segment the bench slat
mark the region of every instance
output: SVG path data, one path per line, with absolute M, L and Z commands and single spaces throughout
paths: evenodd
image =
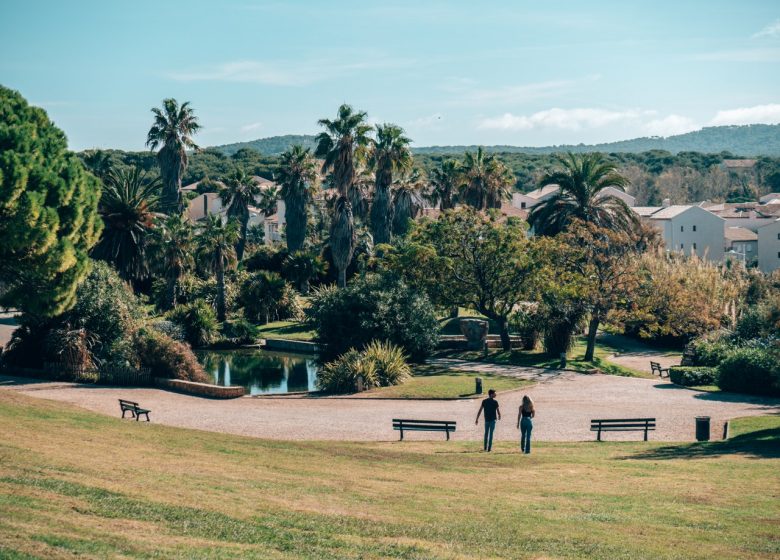
M 405 424 L 402 428 L 399 426 L 394 427 L 394 430 L 413 431 L 438 431 L 445 432 L 443 431 L 453 432 L 457 430 L 454 428 L 437 428 L 415 427 L 407 427 Z
M 593 423 L 600 422 L 598 423 L 619 422 L 643 422 L 648 421 L 652 422 L 656 421 L 656 418 L 621 418 L 617 419 L 592 419 L 591 422 Z
M 644 427 L 638 428 L 632 427 L 628 428 L 617 428 L 603 429 L 599 430 L 598 428 L 591 428 L 591 430 L 596 432 L 601 431 L 601 432 L 620 431 L 646 431 L 645 428 Z M 656 431 L 655 427 L 648 427 L 647 431 Z
M 392 419 L 393 422 L 413 423 L 422 424 L 454 424 L 457 422 L 455 421 L 428 420 L 397 419 Z

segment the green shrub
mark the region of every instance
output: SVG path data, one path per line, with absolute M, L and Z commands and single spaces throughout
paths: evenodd
M 92 351 L 96 358 L 105 362 L 120 362 L 132 360 L 131 356 L 121 355 L 120 351 L 123 347 L 121 342 L 128 339 L 137 327 L 137 323 L 143 316 L 143 311 L 140 303 L 129 287 L 111 266 L 101 261 L 93 261 L 91 270 L 77 290 L 77 299 L 74 307 L 59 318 L 60 325 L 68 325 L 72 328 L 83 329 L 93 338 Z
M 317 384 L 321 391 L 340 394 L 354 392 L 357 386 L 358 378 L 362 376 L 363 386 L 367 389 L 379 386 L 375 362 L 367 358 L 363 353 L 353 349 L 345 353 L 336 360 L 326 363 L 318 374 Z
M 719 366 L 718 384 L 722 390 L 752 394 L 780 396 L 780 352 L 777 348 L 763 347 L 743 347 L 734 350 L 728 354 Z
M 692 357 L 694 365 L 698 366 L 717 367 L 735 347 L 735 343 L 723 336 L 706 339 L 698 339 L 692 343 L 693 355 Z
M 244 318 L 233 319 L 222 324 L 222 337 L 238 344 L 246 345 L 255 343 L 259 335 L 259 329 L 253 324 Z
M 669 376 L 671 381 L 676 384 L 684 386 L 697 386 L 712 385 L 716 383 L 718 371 L 716 367 L 674 366 L 670 368 Z
M 389 342 L 375 341 L 369 343 L 363 352 L 364 357 L 374 363 L 379 386 L 388 386 L 397 385 L 402 383 L 412 376 L 412 371 L 406 361 L 406 357 L 401 348 Z
M 134 341 L 140 361 L 141 366 L 150 368 L 152 376 L 199 382 L 211 382 L 210 378 L 195 356 L 190 347 L 185 343 L 177 341 L 158 331 L 151 329 L 142 328 L 136 334 Z
M 533 350 L 541 339 L 543 322 L 536 305 L 524 305 L 509 317 L 509 326 L 511 331 L 522 337 L 524 350 Z
M 295 319 L 302 317 L 302 312 L 294 288 L 276 272 L 259 271 L 251 274 L 245 279 L 241 286 L 239 298 L 239 304 L 243 307 L 245 316 L 254 322 L 265 324 L 274 320 Z
M 215 339 L 218 332 L 218 324 L 215 313 L 212 307 L 202 300 L 198 300 L 190 304 L 178 306 L 168 313 L 167 317 L 172 321 L 180 325 L 184 332 L 185 340 L 195 347 L 204 346 L 210 343 Z
M 438 342 L 439 325 L 430 302 L 425 295 L 407 287 L 403 282 L 375 275 L 354 278 L 346 288 L 324 287 L 314 291 L 306 312 L 307 319 L 317 333 L 317 339 L 321 346 L 321 360 L 330 361 L 352 348 L 363 349 L 371 340 L 388 341 L 402 348 L 412 361 L 422 361 L 433 352 Z
M 286 248 L 279 248 L 267 245 L 263 245 L 243 260 L 243 267 L 247 272 L 266 271 L 281 273 L 283 269 L 284 262 L 288 255 Z

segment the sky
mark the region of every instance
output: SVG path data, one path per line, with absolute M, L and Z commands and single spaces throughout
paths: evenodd
M 651 135 L 668 136 L 715 125 L 780 122 L 780 1 L 754 1 L 505 1 L 317 1 L 187 0 L 82 1 L 0 0 L 0 84 L 20 91 L 31 103 L 43 107 L 68 137 L 71 149 L 106 148 L 142 150 L 152 119 L 150 109 L 169 97 L 191 103 L 204 129 L 195 138 L 202 147 L 284 134 L 318 133 L 317 119 L 334 117 L 338 106 L 345 102 L 367 112 L 371 123 L 392 122 L 403 126 L 416 146 L 466 144 L 535 146 L 606 142 Z

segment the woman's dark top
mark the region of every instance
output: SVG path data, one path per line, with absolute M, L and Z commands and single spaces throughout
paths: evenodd
M 530 418 L 533 416 L 533 412 L 529 411 L 528 412 L 522 409 L 521 410 L 521 417 L 524 418 Z

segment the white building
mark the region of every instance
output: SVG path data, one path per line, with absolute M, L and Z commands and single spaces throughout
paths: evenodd
M 543 201 L 549 199 L 560 191 L 559 185 L 549 185 L 539 189 L 526 193 L 513 193 L 512 198 L 512 205 L 517 208 L 522 209 L 529 209 Z M 630 207 L 634 206 L 636 199 L 631 195 L 621 190 L 614 187 L 607 187 L 598 193 L 597 198 L 601 198 L 607 196 L 613 196 L 622 200 Z
M 643 221 L 656 227 L 661 231 L 667 250 L 681 252 L 687 255 L 697 254 L 713 261 L 722 261 L 724 257 L 724 234 L 725 222 L 722 218 L 698 206 L 686 205 L 672 205 L 662 208 L 643 217 Z
M 549 185 L 542 188 L 526 193 L 513 193 L 512 198 L 512 205 L 517 208 L 524 209 L 529 209 L 537 204 L 554 196 L 561 188 L 557 185 Z
M 757 236 L 758 240 L 758 264 L 759 268 L 762 272 L 769 273 L 780 268 L 780 218 L 773 222 L 759 228 Z

